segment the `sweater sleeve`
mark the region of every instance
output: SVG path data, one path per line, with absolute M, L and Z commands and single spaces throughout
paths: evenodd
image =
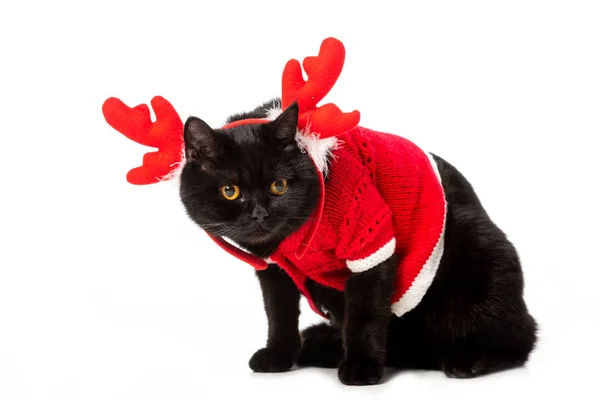
M 337 257 L 346 260 L 346 265 L 352 272 L 357 273 L 371 269 L 392 256 L 396 249 L 396 241 L 394 235 L 391 210 L 379 193 L 377 189 L 367 176 L 360 180 L 355 188 L 351 203 L 340 230 L 340 239 L 336 253 Z

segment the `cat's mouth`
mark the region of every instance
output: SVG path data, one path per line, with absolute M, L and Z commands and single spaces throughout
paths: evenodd
M 248 230 L 248 240 L 256 242 L 261 242 L 266 241 L 272 238 L 279 230 L 283 223 L 279 223 L 269 222 L 266 221 L 264 222 L 252 224 L 255 226 Z
M 253 231 L 253 235 L 268 236 L 272 235 L 277 229 L 277 226 L 272 226 L 268 224 L 262 223 L 260 223 L 255 227 Z

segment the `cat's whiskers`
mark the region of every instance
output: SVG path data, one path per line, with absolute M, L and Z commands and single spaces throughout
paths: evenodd
M 214 236 L 223 236 L 230 237 L 231 232 L 232 233 L 236 233 L 237 232 L 230 230 L 232 229 L 225 228 L 224 229 L 218 230 L 212 232 L 210 233 Z
M 226 223 L 220 222 L 222 223 L 214 223 L 202 224 L 201 227 L 204 228 L 208 228 L 220 226 L 222 226 Z

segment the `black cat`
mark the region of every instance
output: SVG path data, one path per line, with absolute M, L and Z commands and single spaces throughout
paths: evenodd
M 329 314 L 330 321 L 298 331 L 300 293 L 291 278 L 274 263 L 258 274 L 269 324 L 269 332 L 266 347 L 257 351 L 250 360 L 250 367 L 257 372 L 284 372 L 294 365 L 338 368 L 340 381 L 351 385 L 376 384 L 382 379 L 384 366 L 442 370 L 448 377 L 467 378 L 522 365 L 526 362 L 536 343 L 537 324 L 529 313 L 523 298 L 523 278 L 518 254 L 503 232 L 491 221 L 468 181 L 449 163 L 434 155 L 440 174 L 448 205 L 443 256 L 433 283 L 417 307 L 400 318 L 389 312 L 394 283 L 396 260 L 394 256 L 369 270 L 354 274 L 347 280 L 344 292 L 328 288 L 308 279 L 306 286 L 315 303 Z M 267 258 L 286 237 L 298 229 L 310 216 L 316 204 L 319 188 L 316 170 L 308 155 L 301 151 L 290 136 L 296 129 L 298 110 L 284 113 L 275 121 L 264 124 L 244 125 L 229 129 L 226 133 L 212 129 L 200 119 L 190 116 L 185 125 L 186 163 L 181 173 L 180 196 L 190 218 L 212 235 L 226 237 L 258 256 Z M 262 188 L 265 182 L 276 181 L 286 176 L 294 185 L 274 202 Z M 273 100 L 248 113 L 235 114 L 227 122 L 250 118 L 265 118 L 267 109 L 280 106 L 279 100 Z M 246 189 L 242 200 L 234 202 L 225 200 L 223 196 L 235 195 L 236 188 L 227 186 L 232 182 Z

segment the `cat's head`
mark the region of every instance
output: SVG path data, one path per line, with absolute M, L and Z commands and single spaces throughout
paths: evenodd
M 184 133 L 186 162 L 181 172 L 180 196 L 189 217 L 211 235 L 226 237 L 242 245 L 253 245 L 276 244 L 301 226 L 308 219 L 315 208 L 319 197 L 319 179 L 316 168 L 309 155 L 298 147 L 296 136 L 298 120 L 298 107 L 294 103 L 276 119 L 270 122 L 242 125 L 227 129 L 213 129 L 199 118 L 191 117 L 185 123 Z

